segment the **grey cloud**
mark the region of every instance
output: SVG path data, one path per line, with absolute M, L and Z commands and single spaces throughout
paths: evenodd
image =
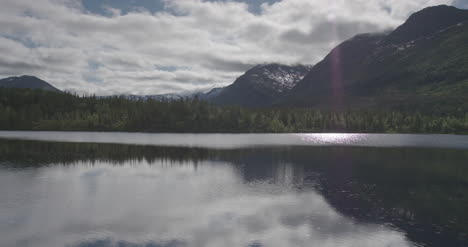
M 269 40 L 273 38 L 275 38 L 275 36 L 278 31 L 274 24 L 274 23 L 257 22 L 253 22 L 253 23 L 249 25 L 242 30 L 240 30 L 240 34 L 248 40 L 250 39 L 253 42 L 264 42 Z
M 335 22 L 331 21 L 324 21 L 317 24 L 309 33 L 305 33 L 301 31 L 296 29 L 290 30 L 282 34 L 281 38 L 289 42 L 306 44 L 317 43 L 328 43 L 331 41 L 340 41 L 351 38 L 353 36 L 360 33 L 371 32 L 376 32 L 382 30 L 376 25 L 371 23 L 353 22 L 347 22 L 339 21 Z
M 456 0 L 454 5 L 460 8 L 464 8 L 468 9 L 468 1 L 466 0 Z
M 216 55 L 206 56 L 205 66 L 206 66 L 211 69 L 217 70 L 228 71 L 236 71 L 240 72 L 245 71 L 255 66 L 255 63 L 247 63 L 240 61 L 227 59 L 227 58 L 220 57 L 214 56 Z
M 0 73 L 4 74 L 13 73 L 20 73 L 25 72 L 38 70 L 42 68 L 44 68 L 43 67 L 39 65 L 21 61 L 9 61 L 2 59 L 0 59 Z

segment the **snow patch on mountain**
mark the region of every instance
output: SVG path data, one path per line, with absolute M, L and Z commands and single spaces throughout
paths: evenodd
M 274 91 L 282 93 L 291 90 L 310 70 L 312 66 L 304 65 L 300 65 L 292 66 L 277 64 L 267 64 L 263 65 L 259 65 L 255 67 L 248 71 L 245 75 L 249 80 L 249 82 L 254 84 L 261 85 L 268 87 L 274 90 Z

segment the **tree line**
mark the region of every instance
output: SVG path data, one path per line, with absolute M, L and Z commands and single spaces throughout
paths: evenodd
M 459 112 L 440 114 L 431 114 L 414 111 L 345 110 L 341 111 L 327 111 L 309 108 L 262 108 L 254 109 L 235 106 L 217 106 L 198 99 L 187 99 L 171 101 L 145 100 L 132 100 L 117 96 L 113 97 L 80 96 L 68 93 L 58 93 L 40 90 L 0 88 L 0 130 L 40 130 L 75 131 L 109 131 L 154 132 L 209 133 L 277 133 L 310 132 L 356 132 L 379 133 L 449 133 L 464 134 L 468 133 L 468 112 Z

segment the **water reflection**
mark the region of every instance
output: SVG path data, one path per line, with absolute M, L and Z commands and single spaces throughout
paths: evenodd
M 158 161 L 151 164 L 140 162 L 137 167 L 129 164 L 118 166 L 103 162 L 93 164 L 82 162 L 75 163 L 71 166 L 49 166 L 35 170 L 17 171 L 1 170 L 0 177 L 4 188 L 8 181 L 8 187 L 22 189 L 15 192 L 4 191 L 7 200 L 21 199 L 14 208 L 4 208 L 0 216 L 6 224 L 1 227 L 3 246 L 110 246 L 248 246 L 255 243 L 259 246 L 306 246 L 313 242 L 320 243 L 324 246 L 410 246 L 403 234 L 382 225 L 360 223 L 336 212 L 321 195 L 311 188 L 299 191 L 294 189 L 290 179 L 285 179 L 284 169 L 277 169 L 275 176 L 280 178 L 281 183 L 272 183 L 262 180 L 256 180 L 248 183 L 244 182 L 235 167 L 219 162 L 202 162 L 196 168 L 189 162 L 174 166 Z
M 468 180 L 468 151 L 425 149 L 319 148 L 295 147 L 219 150 L 150 147 L 96 144 L 48 143 L 22 141 L 0 141 L 0 246 L 253 246 L 413 246 L 419 244 L 430 246 L 462 246 L 468 243 L 466 237 L 468 217 L 466 213 Z

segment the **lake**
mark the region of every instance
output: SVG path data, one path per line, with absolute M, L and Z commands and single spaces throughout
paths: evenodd
M 65 132 L 0 132 L 0 246 L 140 247 L 219 246 L 273 247 L 302 246 L 468 246 L 468 136 L 444 135 L 336 134 L 164 134 Z

